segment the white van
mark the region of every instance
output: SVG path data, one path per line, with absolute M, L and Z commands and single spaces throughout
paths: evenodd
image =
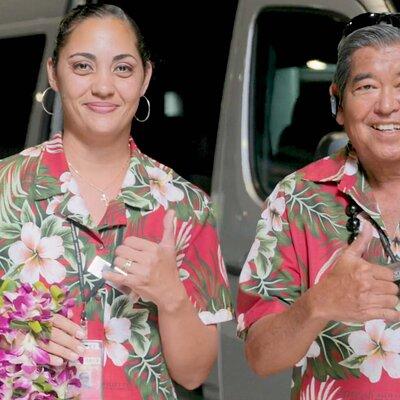
M 255 228 L 263 202 L 278 181 L 287 174 L 313 160 L 318 142 L 326 134 L 340 129 L 330 115 L 328 88 L 335 68 L 336 50 L 344 24 L 350 18 L 362 12 L 395 12 L 395 4 L 388 0 L 238 0 L 222 100 L 212 178 L 211 194 L 216 206 L 220 236 L 233 294 L 237 292 L 238 275 L 255 234 Z M 86 1 L 68 0 L 0 0 L 0 38 L 2 90 L 0 113 L 3 124 L 0 149 L 0 158 L 41 142 L 63 125 L 58 101 L 50 96 L 46 100 L 47 106 L 55 111 L 52 117 L 42 112 L 40 100 L 47 83 L 45 66 L 54 44 L 57 26 L 61 17 L 71 8 Z M 220 326 L 220 355 L 218 364 L 203 387 L 203 398 L 210 400 L 287 400 L 290 396 L 290 371 L 263 380 L 251 372 L 244 359 L 243 345 L 235 334 L 234 322 Z M 175 129 L 180 120 L 174 117 Z

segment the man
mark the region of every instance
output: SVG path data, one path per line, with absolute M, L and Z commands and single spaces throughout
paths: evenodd
M 399 291 L 391 264 L 400 253 L 400 132 L 400 20 L 398 15 L 362 14 L 349 22 L 339 45 L 337 70 L 330 89 L 332 105 L 337 120 L 348 134 L 351 144 L 333 156 L 311 164 L 284 179 L 271 194 L 258 224 L 256 237 L 241 274 L 238 304 L 239 334 L 246 339 L 245 349 L 249 364 L 259 375 L 264 376 L 294 366 L 291 399 L 367 399 L 400 398 L 400 314 L 396 309 Z

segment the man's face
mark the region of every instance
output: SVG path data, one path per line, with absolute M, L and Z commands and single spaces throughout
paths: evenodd
M 380 48 L 366 47 L 356 50 L 352 57 L 350 75 L 344 93 L 341 106 L 338 111 L 337 120 L 339 124 L 343 125 L 361 161 L 364 166 L 386 163 L 400 162 L 400 43 L 398 44 Z

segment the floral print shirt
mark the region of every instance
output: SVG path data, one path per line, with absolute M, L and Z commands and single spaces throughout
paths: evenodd
M 341 251 L 346 248 L 349 234 L 345 227 L 348 219 L 344 212 L 350 197 L 363 208 L 359 218 L 372 218 L 386 231 L 378 206 L 354 151 L 344 149 L 335 155 L 315 162 L 290 175 L 280 182 L 270 196 L 258 223 L 256 237 L 241 273 L 238 303 L 238 330 L 240 336 L 245 337 L 248 328 L 256 321 L 265 315 L 284 312 L 309 288 L 318 283 L 321 278 L 334 264 Z M 400 323 L 391 324 L 381 320 L 371 320 L 364 324 L 339 321 L 331 321 L 317 337 L 302 360 L 294 366 L 291 399 L 309 400 L 380 399 L 400 399 Z M 378 234 L 375 230 L 373 238 L 364 258 L 373 263 L 385 266 L 390 262 L 384 253 Z M 395 239 L 391 244 L 395 254 L 400 255 L 399 240 Z
M 51 140 L 0 162 L 0 275 L 6 275 L 25 282 L 33 283 L 39 280 L 46 284 L 59 283 L 67 285 L 76 301 L 73 320 L 78 323 L 83 305 L 79 287 L 78 270 L 72 235 L 71 223 L 77 227 L 79 244 L 83 261 L 85 291 L 89 292 L 99 279 L 86 270 L 96 255 L 112 263 L 119 231 L 124 237 L 133 235 L 157 242 L 161 240 L 163 228 L 163 217 L 169 208 L 176 210 L 175 233 L 179 274 L 190 299 L 198 311 L 199 318 L 206 324 L 213 324 L 232 319 L 232 311 L 226 273 L 215 228 L 215 223 L 209 200 L 200 190 L 177 175 L 170 169 L 142 154 L 134 143 L 130 142 L 132 156 L 119 196 L 110 202 L 103 218 L 98 227 L 93 223 L 74 179 L 69 170 L 63 150 L 62 135 L 57 133 Z M 105 284 L 87 304 L 89 339 L 102 339 L 105 347 L 105 359 L 103 378 L 104 399 L 134 400 L 139 399 L 177 399 L 163 355 L 157 320 L 157 306 L 143 299 L 133 302 L 132 298 Z

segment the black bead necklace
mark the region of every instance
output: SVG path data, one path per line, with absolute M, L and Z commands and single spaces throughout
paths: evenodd
M 346 224 L 346 228 L 349 233 L 350 231 L 350 235 L 348 239 L 348 244 L 351 244 L 357 236 L 359 232 L 360 222 L 359 218 L 357 218 L 358 213 L 361 211 L 358 205 L 352 201 L 351 201 L 346 208 L 345 211 L 346 214 L 349 218 Z

